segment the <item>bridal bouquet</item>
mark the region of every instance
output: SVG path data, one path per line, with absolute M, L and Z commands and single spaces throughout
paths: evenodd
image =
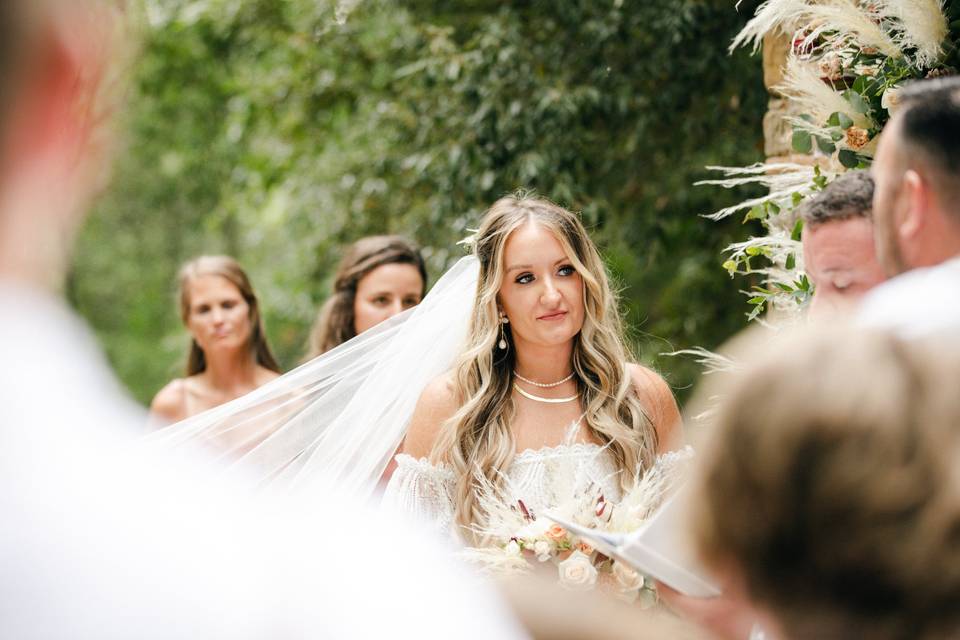
M 485 486 L 481 489 L 481 502 L 489 517 L 486 523 L 475 531 L 487 542 L 484 546 L 464 549 L 462 556 L 488 574 L 511 575 L 535 572 L 553 574 L 564 588 L 579 590 L 599 589 L 627 602 L 646 608 L 656 603 L 656 593 L 652 580 L 638 573 L 629 566 L 594 549 L 590 542 L 575 535 L 543 514 L 537 514 L 509 490 Z M 635 478 L 631 486 L 616 504 L 606 499 L 600 484 L 572 474 L 566 483 L 570 490 L 549 513 L 587 528 L 609 533 L 631 533 L 644 524 L 675 486 L 693 451 L 689 450 L 674 455 L 670 464 L 659 464 Z

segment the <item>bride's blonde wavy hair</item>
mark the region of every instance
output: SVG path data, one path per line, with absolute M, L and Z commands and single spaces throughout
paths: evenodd
M 626 365 L 629 359 L 617 305 L 600 254 L 577 216 L 546 200 L 524 195 L 501 198 L 488 210 L 475 237 L 475 253 L 481 266 L 466 348 L 455 366 L 453 386 L 459 409 L 443 427 L 431 453 L 431 460 L 451 465 L 457 477 L 455 492 L 455 520 L 467 533 L 486 518 L 477 495 L 479 485 L 502 487 L 501 471 L 509 467 L 515 455 L 516 442 L 510 427 L 514 412 L 511 394 L 515 354 L 508 324 L 504 327 L 509 346 L 505 351 L 497 349 L 501 329 L 497 299 L 504 277 L 504 248 L 512 231 L 533 222 L 554 233 L 583 282 L 584 323 L 574 340 L 572 363 L 585 413 L 583 423 L 595 439 L 608 447 L 620 470 L 620 482 L 625 487 L 653 463 L 658 444 L 656 431 L 638 396 Z

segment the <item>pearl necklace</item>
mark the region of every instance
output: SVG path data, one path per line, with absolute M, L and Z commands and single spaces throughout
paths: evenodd
M 578 394 L 564 398 L 546 398 L 534 395 L 524 390 L 514 382 L 513 387 L 519 394 L 528 399 L 538 402 L 552 404 L 557 404 L 570 402 L 578 399 L 579 395 Z
M 550 388 L 558 386 L 570 380 L 575 376 L 575 372 L 573 372 L 561 380 L 551 383 L 539 383 L 524 377 L 514 370 L 514 375 L 519 379 L 531 385 L 542 388 Z

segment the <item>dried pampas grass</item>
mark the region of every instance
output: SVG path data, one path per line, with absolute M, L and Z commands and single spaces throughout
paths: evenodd
M 799 111 L 809 115 L 818 123 L 825 123 L 832 113 L 841 112 L 850 116 L 856 126 L 870 128 L 872 123 L 867 116 L 856 111 L 850 103 L 837 90 L 822 80 L 819 68 L 792 55 L 788 57 L 782 83 L 776 87 L 777 91 L 797 105 Z
M 768 202 L 773 202 L 782 207 L 788 207 L 792 200 L 793 194 L 798 192 L 805 195 L 811 191 L 815 172 L 813 167 L 805 164 L 785 163 L 758 163 L 747 167 L 725 167 L 711 166 L 706 169 L 722 172 L 726 177 L 722 179 L 698 181 L 695 186 L 712 185 L 730 188 L 745 184 L 759 184 L 767 187 L 770 191 L 767 195 L 749 200 L 704 216 L 712 220 L 720 220 L 740 211 L 745 211 Z M 833 173 L 824 172 L 828 179 L 832 179 Z
M 839 49 L 849 45 L 861 48 L 872 48 L 889 57 L 905 57 L 908 51 L 913 51 L 912 62 L 921 68 L 936 63 L 948 33 L 948 22 L 944 11 L 943 0 L 877 0 L 866 7 L 856 0 L 768 0 L 760 5 L 754 17 L 734 39 L 730 47 L 730 52 L 744 45 L 751 45 L 754 53 L 758 51 L 766 34 L 791 33 L 799 41 L 801 47 L 810 46 L 820 37 L 824 38 L 823 48 Z
M 900 47 L 904 49 L 915 49 L 914 62 L 918 67 L 925 67 L 934 64 L 942 52 L 944 42 L 949 34 L 949 27 L 942 0 L 877 0 L 878 9 L 883 16 L 897 21 L 902 31 L 900 38 Z

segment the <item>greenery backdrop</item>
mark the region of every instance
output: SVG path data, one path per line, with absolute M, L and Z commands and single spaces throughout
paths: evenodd
M 719 266 L 722 247 L 749 234 L 737 219 L 718 224 L 698 217 L 741 195 L 691 185 L 709 164 L 740 165 L 763 159 L 761 121 L 766 105 L 760 60 L 741 52 L 728 56 L 727 45 L 758 4 L 744 1 L 737 13 L 731 0 L 367 1 L 333 4 L 317 0 L 145 0 L 142 53 L 134 68 L 127 145 L 118 162 L 114 183 L 85 228 L 68 285 L 70 299 L 94 327 L 121 379 L 144 404 L 169 378 L 180 375 L 188 342 L 176 312 L 174 275 L 181 262 L 203 252 L 234 254 L 250 273 L 263 304 L 270 340 L 286 368 L 299 363 L 313 316 L 325 296 L 342 245 L 365 234 L 389 232 L 409 235 L 424 246 L 434 279 L 463 252 L 456 244 L 495 198 L 520 188 L 531 189 L 583 214 L 619 283 L 638 356 L 663 372 L 682 398 L 698 372 L 694 362 L 657 354 L 697 345 L 713 347 L 744 325 L 744 308 L 736 285 Z

